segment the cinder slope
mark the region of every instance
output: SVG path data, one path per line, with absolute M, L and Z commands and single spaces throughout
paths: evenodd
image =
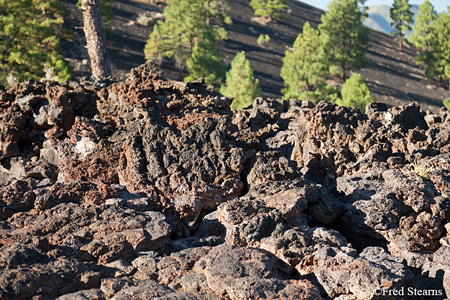
M 256 77 L 259 78 L 264 97 L 281 97 L 280 91 L 283 86 L 283 82 L 279 75 L 285 51 L 292 45 L 297 35 L 302 29 L 303 24 L 308 20 L 315 28 L 320 22 L 320 16 L 323 11 L 298 1 L 290 1 L 289 11 L 284 22 L 265 24 L 254 19 L 253 11 L 247 0 L 227 0 L 233 21 L 232 26 L 227 26 L 229 39 L 221 43 L 221 49 L 224 53 L 227 63 L 230 63 L 236 53 L 244 49 L 255 70 Z M 450 92 L 440 88 L 437 83 L 427 81 L 423 70 L 415 65 L 413 61 L 415 51 L 407 46 L 402 54 L 396 50 L 397 43 L 391 36 L 375 31 L 370 32 L 371 49 L 366 55 L 368 63 L 366 68 L 360 72 L 366 79 L 370 89 L 377 99 L 390 105 L 396 105 L 418 101 L 424 109 L 437 112 L 442 105 L 442 100 L 450 96 Z M 108 41 L 113 71 L 117 77 L 122 78 L 129 70 L 145 61 L 143 50 L 147 39 L 152 29 L 152 22 L 147 26 L 137 24 L 136 20 L 139 13 L 150 12 L 159 12 L 163 11 L 163 5 L 152 5 L 142 1 L 122 0 L 116 0 L 113 6 L 115 16 L 111 23 L 111 30 L 108 36 Z M 66 21 L 67 27 L 73 28 L 79 37 L 78 42 L 64 45 L 65 56 L 72 59 L 79 74 L 87 75 L 89 71 L 88 66 L 81 64 L 82 59 L 86 59 L 87 55 L 82 42 L 82 29 L 75 29 L 80 24 L 81 15 L 75 6 L 76 0 L 62 0 L 72 9 L 72 18 Z M 161 65 L 167 77 L 176 80 L 181 80 L 185 75 L 176 70 L 170 62 L 166 61 Z M 271 37 L 271 41 L 262 47 L 257 44 L 256 40 L 260 34 L 267 34 Z

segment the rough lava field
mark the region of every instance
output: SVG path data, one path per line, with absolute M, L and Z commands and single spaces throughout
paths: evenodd
M 308 102 L 257 98 L 250 108 L 235 112 L 229 109 L 231 101 L 200 81 L 185 83 L 166 80 L 154 66 L 146 64 L 132 70 L 126 80 L 102 88 L 78 83 L 24 82 L 0 93 L 0 299 L 202 299 L 340 299 L 443 299 L 450 296 L 450 114 L 445 108 L 438 113 L 424 112 L 416 103 L 389 108 L 384 103 L 370 103 L 364 115 L 356 109 L 322 102 L 315 106 Z

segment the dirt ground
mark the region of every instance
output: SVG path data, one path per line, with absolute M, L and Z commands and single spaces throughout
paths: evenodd
M 220 48 L 223 52 L 227 63 L 231 62 L 237 52 L 244 50 L 255 71 L 255 76 L 259 79 L 264 97 L 280 98 L 283 82 L 279 75 L 285 51 L 291 45 L 307 20 L 315 27 L 319 24 L 323 11 L 297 1 L 290 1 L 288 14 L 283 22 L 265 24 L 254 17 L 248 0 L 227 0 L 234 24 L 226 27 L 229 39 L 220 43 Z M 397 43 L 391 36 L 372 30 L 370 37 L 371 47 L 366 55 L 367 65 L 361 72 L 368 84 L 370 90 L 377 100 L 392 106 L 417 101 L 424 109 L 436 112 L 442 107 L 442 100 L 450 96 L 450 91 L 442 89 L 437 82 L 427 81 L 423 70 L 414 64 L 413 57 L 417 52 L 407 45 L 402 53 L 397 50 Z M 107 41 L 114 75 L 120 80 L 132 68 L 145 62 L 143 50 L 154 23 L 150 22 L 147 26 L 138 24 L 136 20 L 141 13 L 162 12 L 165 4 L 153 4 L 142 1 L 130 0 L 116 0 L 113 5 L 114 18 L 111 23 Z M 77 38 L 72 42 L 63 42 L 64 55 L 75 65 L 76 78 L 89 75 L 88 56 L 84 44 L 81 20 L 81 13 L 76 7 L 76 0 L 62 0 L 71 10 L 71 17 L 66 20 L 66 27 L 73 30 Z M 187 74 L 178 72 L 170 61 L 165 60 L 161 67 L 168 79 L 181 80 Z M 257 45 L 256 40 L 260 34 L 268 34 L 272 40 L 263 46 Z

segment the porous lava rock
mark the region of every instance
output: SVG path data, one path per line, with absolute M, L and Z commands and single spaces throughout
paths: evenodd
M 57 179 L 58 155 L 56 149 L 59 141 L 65 137 L 67 132 L 73 125 L 76 116 L 83 116 L 91 118 L 97 113 L 96 94 L 88 91 L 75 82 L 68 83 L 60 85 L 54 82 L 46 82 L 28 81 L 16 85 L 7 91 L 0 89 L 0 183 L 4 184 L 13 179 L 22 179 L 28 177 Z
M 145 65 L 132 71 L 128 79 L 124 82 L 113 84 L 99 92 L 100 98 L 98 102 L 99 114 L 98 121 L 79 117 L 68 134 L 68 138 L 58 146 L 61 156 L 61 179 L 66 182 L 76 180 L 99 181 L 108 184 L 120 184 L 127 187 L 130 191 L 143 193 L 164 205 L 171 203 L 180 214 L 182 219 L 190 228 L 195 227 L 204 213 L 213 210 L 220 203 L 238 196 L 243 186 L 240 176 L 244 161 L 248 155 L 244 150 L 236 146 L 235 139 L 229 135 L 230 119 L 230 100 L 218 94 L 201 82 L 185 83 L 169 83 L 150 65 Z
M 105 87 L 65 83 L 28 81 L 0 91 L 0 299 L 378 299 L 395 299 L 395 292 L 414 290 L 413 300 L 424 296 L 449 297 L 450 197 L 450 113 L 444 108 L 437 114 L 425 112 L 416 104 L 390 108 L 380 103 L 368 104 L 365 115 L 356 109 L 323 102 L 316 105 L 298 98 L 290 101 L 256 98 L 252 106 L 239 111 L 230 111 L 231 101 L 200 80 L 188 83 L 169 81 L 150 63 L 132 70 L 126 80 Z

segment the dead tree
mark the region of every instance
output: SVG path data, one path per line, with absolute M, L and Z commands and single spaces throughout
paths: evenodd
M 91 70 L 93 78 L 103 79 L 111 76 L 110 60 L 107 52 L 106 39 L 102 23 L 99 0 L 83 0 L 81 1 L 84 20 L 84 31 L 86 39 L 88 53 L 91 63 Z

